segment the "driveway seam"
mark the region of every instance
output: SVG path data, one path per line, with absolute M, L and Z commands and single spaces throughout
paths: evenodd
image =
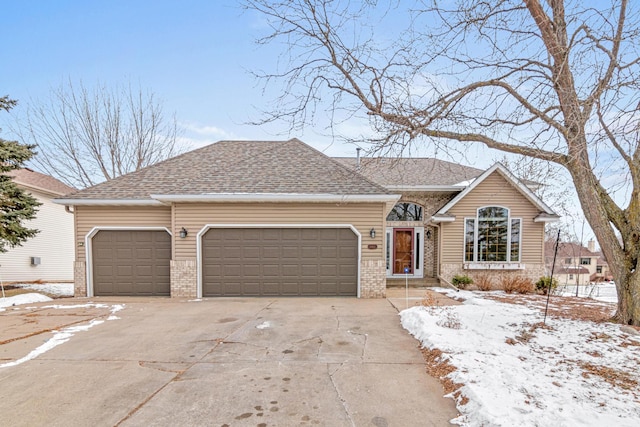
M 198 359 L 189 364 L 188 367 L 178 373 L 146 398 L 130 411 L 128 412 L 126 416 L 116 423 L 115 427 L 119 426 L 124 422 L 130 418 L 159 393 L 171 384 L 180 380 L 180 379 L 185 373 L 198 364 L 202 363 L 203 359 L 208 356 L 228 338 L 247 324 L 255 320 L 260 313 L 275 303 L 275 301 L 271 301 L 259 310 L 253 316 L 226 335 L 224 338 L 217 338 L 210 341 L 215 341 L 215 345 Z

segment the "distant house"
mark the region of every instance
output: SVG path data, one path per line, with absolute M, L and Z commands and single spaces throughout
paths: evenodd
M 16 184 L 33 195 L 42 204 L 39 208 L 35 219 L 25 222 L 26 227 L 41 230 L 38 234 L 21 245 L 9 249 L 4 253 L 0 253 L 0 279 L 5 282 L 56 281 L 73 282 L 74 239 L 73 241 L 74 220 L 73 215 L 65 211 L 65 207 L 52 202 L 52 199 L 76 190 L 66 185 L 53 177 L 24 168 L 11 173 Z
M 297 139 L 286 141 L 221 141 L 55 200 L 72 208 L 75 216 L 75 292 L 77 296 L 146 295 L 181 297 L 267 296 L 345 296 L 371 298 L 385 297 L 387 286 L 409 279 L 414 284 L 431 285 L 459 274 L 493 274 L 497 280 L 505 276 L 526 276 L 536 281 L 544 272 L 544 224 L 559 217 L 501 164 L 482 170 L 433 159 L 387 159 L 330 158 Z
M 590 240 L 587 248 L 577 243 L 565 242 L 560 242 L 559 245 L 553 272 L 559 283 L 565 285 L 583 285 L 593 282 L 600 282 L 612 280 L 612 276 L 608 268 L 608 264 L 601 253 L 595 251 L 595 242 Z M 547 241 L 545 250 L 547 271 L 550 272 L 553 264 L 555 246 L 555 242 L 551 241 Z

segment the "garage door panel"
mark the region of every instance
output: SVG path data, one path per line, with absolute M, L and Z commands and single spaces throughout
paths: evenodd
M 262 289 L 262 294 L 265 295 L 278 295 L 279 291 L 279 282 L 266 281 L 262 281 L 261 285 Z
M 279 265 L 275 265 L 267 264 L 262 266 L 263 274 L 264 278 L 273 277 L 279 277 L 281 274 L 280 270 L 281 266 Z
M 156 230 L 100 230 L 92 237 L 92 275 L 94 292 L 95 296 L 146 296 L 150 295 L 159 296 L 170 296 L 170 275 L 171 237 L 166 231 Z
M 300 291 L 302 295 L 307 296 L 314 296 L 319 294 L 318 291 L 318 283 L 316 282 L 305 282 L 303 281 L 300 286 Z
M 263 258 L 267 258 L 278 259 L 281 257 L 280 248 L 279 246 L 274 246 L 270 245 L 268 246 L 264 246 L 261 252 Z
M 296 264 L 285 264 L 283 265 L 282 266 L 282 276 L 285 277 L 298 277 L 300 274 L 299 270 L 299 266 Z
M 238 228 L 210 229 L 202 236 L 203 296 L 232 296 L 236 295 L 259 296 L 298 295 L 357 295 L 358 249 L 358 238 L 350 229 L 275 227 L 273 228 Z
M 284 281 L 281 286 L 280 293 L 285 296 L 295 296 L 300 294 L 300 292 L 298 282 L 294 282 Z
M 311 277 L 317 276 L 318 272 L 318 268 L 317 264 L 306 264 L 301 266 L 301 274 L 304 278 L 304 276 Z

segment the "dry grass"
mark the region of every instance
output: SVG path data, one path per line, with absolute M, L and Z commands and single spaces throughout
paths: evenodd
M 549 300 L 549 315 L 554 317 L 567 319 L 592 321 L 597 323 L 610 322 L 615 310 L 615 305 L 607 303 L 596 302 L 582 298 L 572 297 L 565 297 L 551 296 Z M 488 294 L 482 297 L 506 303 L 531 306 L 544 311 L 547 301 L 547 296 L 539 295 L 513 295 L 505 296 L 492 294 Z
M 446 394 L 454 393 L 453 394 L 457 401 L 461 395 L 459 390 L 462 386 L 462 384 L 456 383 L 447 376 L 456 370 L 442 355 L 443 355 L 442 351 L 438 349 L 432 349 L 422 348 L 421 351 L 426 363 L 426 370 L 429 375 L 439 380 Z M 464 395 L 458 404 L 463 405 L 468 404 L 468 398 Z
M 520 276 L 505 276 L 500 279 L 500 286 L 505 292 L 509 294 L 513 293 L 524 294 L 530 294 L 534 292 L 535 286 L 532 280 L 528 278 Z
M 621 370 L 605 366 L 596 365 L 588 362 L 579 361 L 578 364 L 584 371 L 581 375 L 586 378 L 592 375 L 600 377 L 608 383 L 615 387 L 619 387 L 625 390 L 635 390 L 638 386 L 638 382 L 627 373 Z
M 493 289 L 493 282 L 492 277 L 488 274 L 479 274 L 475 276 L 474 277 L 474 282 L 477 287 L 480 291 L 489 291 Z
M 423 298 L 420 303 L 421 306 L 429 308 L 437 307 L 441 306 L 440 305 L 438 298 L 431 292 L 425 292 L 425 294 Z

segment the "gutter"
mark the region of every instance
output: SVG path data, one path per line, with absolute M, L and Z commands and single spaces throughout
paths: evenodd
M 213 193 L 209 194 L 189 195 L 173 195 L 151 194 L 150 197 L 160 202 L 168 203 L 175 202 L 283 202 L 309 202 L 332 203 L 367 202 L 395 202 L 399 200 L 401 196 L 393 194 L 389 195 L 378 194 L 366 195 L 311 194 L 281 193 L 264 193 L 260 194 L 252 193 Z
M 396 194 L 380 194 L 362 195 L 358 194 L 350 195 L 326 194 L 267 193 L 260 194 L 252 193 L 213 193 L 209 194 L 177 195 L 150 194 L 150 199 L 53 199 L 54 203 L 73 206 L 166 206 L 172 203 L 212 203 L 216 202 L 223 203 L 235 202 L 242 203 L 279 202 L 326 203 L 366 203 L 397 202 L 401 196 Z

